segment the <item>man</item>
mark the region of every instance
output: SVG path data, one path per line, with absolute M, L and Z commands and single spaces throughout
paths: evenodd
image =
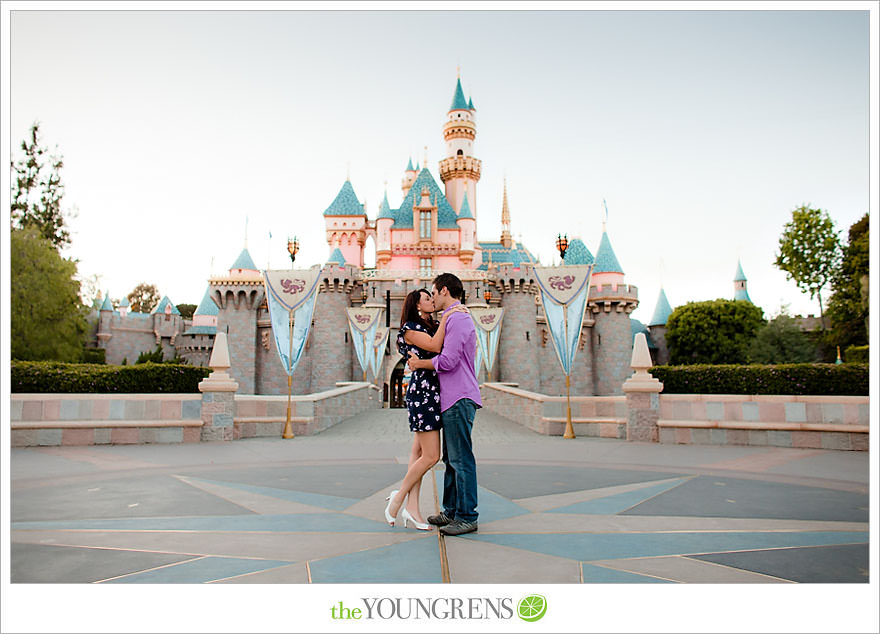
M 443 432 L 442 457 L 445 467 L 443 501 L 443 512 L 427 517 L 428 522 L 439 527 L 443 535 L 463 535 L 477 530 L 477 482 L 471 435 L 476 409 L 482 406 L 474 365 L 476 345 L 476 330 L 469 314 L 455 312 L 447 318 L 445 335 L 441 353 L 432 359 L 419 360 L 413 351 L 408 361 L 410 368 L 436 369 L 439 378 Z M 464 295 L 461 280 L 453 274 L 445 273 L 434 278 L 432 290 L 435 309 L 445 312 L 460 304 Z

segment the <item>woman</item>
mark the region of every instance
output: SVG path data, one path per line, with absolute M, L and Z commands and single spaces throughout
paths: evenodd
M 440 458 L 440 431 L 441 427 L 440 390 L 439 381 L 435 370 L 413 370 L 405 397 L 405 401 L 409 414 L 409 424 L 414 436 L 407 472 L 399 490 L 393 490 L 386 500 L 385 519 L 393 527 L 405 499 L 406 504 L 402 511 L 405 528 L 410 521 L 418 530 L 430 530 L 431 526 L 425 522 L 419 510 L 419 496 L 422 477 Z M 431 293 L 424 289 L 419 289 L 409 293 L 404 302 L 397 342 L 399 352 L 406 360 L 412 350 L 421 358 L 426 359 L 436 356 L 442 348 L 446 321 L 451 312 L 468 312 L 464 306 L 458 306 L 444 314 L 439 323 L 430 318 L 435 309 Z

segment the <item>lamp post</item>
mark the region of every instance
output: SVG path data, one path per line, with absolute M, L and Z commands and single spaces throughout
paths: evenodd
M 490 291 L 488 288 L 484 291 L 483 296 L 485 301 L 488 306 L 492 297 L 491 289 Z
M 566 376 L 567 415 L 566 426 L 563 437 L 567 439 L 575 438 L 571 417 L 570 394 L 570 371 Z M 564 259 L 568 246 L 567 234 L 558 234 L 556 242 L 556 246 L 561 256 L 562 263 L 564 263 Z
M 292 267 L 299 249 L 299 243 L 298 239 L 295 235 L 292 239 L 288 238 L 288 243 L 287 248 L 290 256 L 291 262 Z
M 568 247 L 568 243 L 567 234 L 558 234 L 556 242 L 556 246 L 560 254 L 563 261 Z
M 288 397 L 286 415 L 286 422 L 281 436 L 285 439 L 290 439 L 294 437 L 291 421 L 291 406 L 292 384 L 292 371 L 288 375 Z M 296 236 L 292 240 L 288 237 L 288 251 L 290 255 L 292 270 L 296 255 L 299 249 L 299 242 Z M 292 310 L 289 315 L 289 340 L 288 363 L 292 357 L 293 334 L 294 318 Z

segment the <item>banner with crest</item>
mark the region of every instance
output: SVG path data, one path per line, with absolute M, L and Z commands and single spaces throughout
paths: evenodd
M 380 373 L 382 362 L 386 348 L 386 346 L 390 331 L 389 327 L 383 326 L 376 329 L 371 360 L 371 366 L 374 378 L 378 378 Z
M 548 327 L 558 357 L 566 376 L 570 376 L 572 365 L 577 349 L 587 303 L 593 264 L 580 266 L 542 267 L 534 267 L 538 283 Z
M 477 372 L 479 372 L 480 360 L 486 365 L 487 373 L 490 373 L 495 362 L 500 335 L 501 325 L 503 319 L 504 309 L 499 307 L 480 307 L 469 307 L 470 313 L 476 327 L 477 341 Z
M 372 364 L 373 345 L 381 314 L 385 311 L 383 307 L 348 307 L 347 312 L 349 325 L 358 360 L 365 375 Z
M 311 327 L 321 269 L 308 269 L 304 270 L 287 269 L 283 270 L 263 270 L 263 276 L 273 335 L 282 364 L 288 376 L 292 375 L 300 359 Z

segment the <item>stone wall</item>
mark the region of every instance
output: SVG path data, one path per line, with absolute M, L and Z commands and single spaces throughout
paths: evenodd
M 201 428 L 201 394 L 136 394 L 114 395 L 84 394 L 12 394 L 10 399 L 11 443 L 13 447 L 32 446 L 157 443 L 198 442 Z
M 674 444 L 708 444 L 763 445 L 787 447 L 853 450 L 867 450 L 870 424 L 869 397 L 865 396 L 710 395 L 660 394 L 659 442 Z
M 541 348 L 540 330 L 536 320 L 537 309 L 533 287 L 526 274 L 519 271 L 499 271 L 499 276 L 505 273 L 511 277 L 505 279 L 502 301 L 504 313 L 496 362 L 497 371 L 493 372 L 496 381 L 517 382 L 523 389 L 538 390 L 540 386 L 540 374 L 539 355 Z

